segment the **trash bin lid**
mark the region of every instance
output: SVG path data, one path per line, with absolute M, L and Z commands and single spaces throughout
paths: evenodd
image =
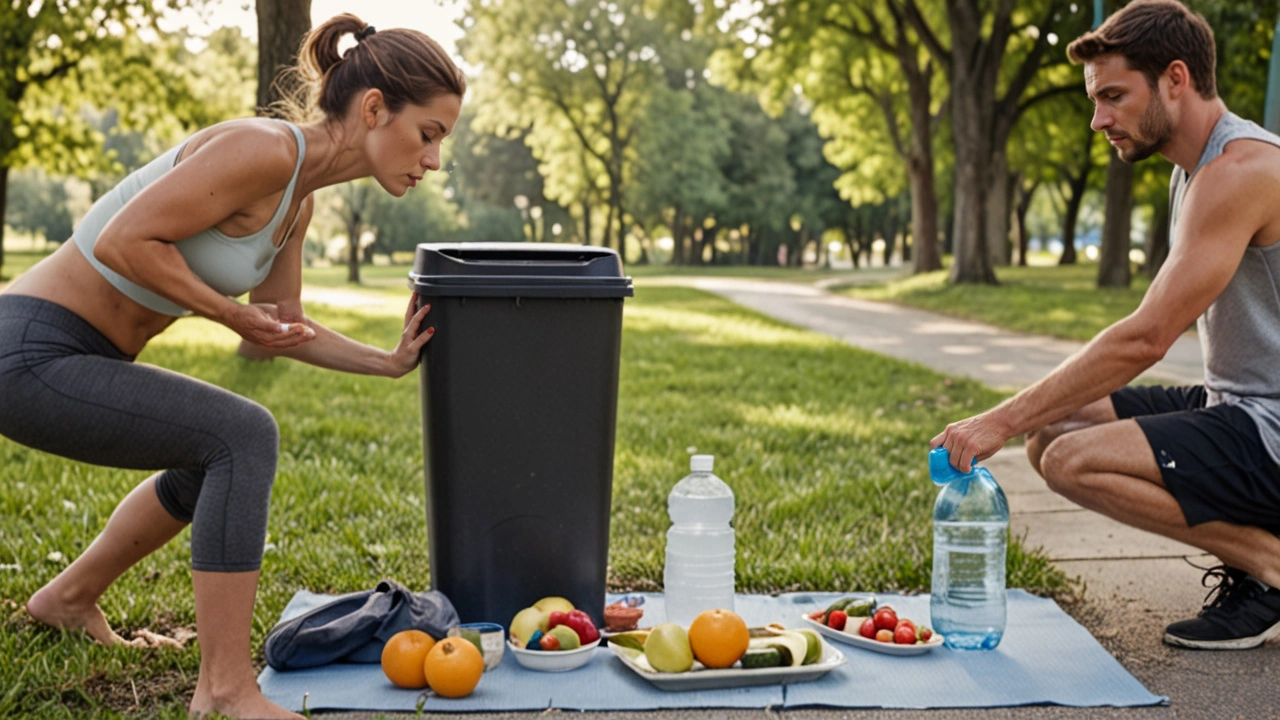
M 417 245 L 413 270 L 409 274 L 410 285 L 419 295 L 439 297 L 537 297 L 560 298 L 621 298 L 634 296 L 631 278 L 622 275 L 622 264 L 617 252 L 609 248 L 568 244 L 534 243 L 425 243 Z

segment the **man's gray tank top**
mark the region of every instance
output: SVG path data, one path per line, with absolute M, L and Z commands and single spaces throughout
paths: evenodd
M 1196 323 L 1205 367 L 1205 382 L 1209 406 L 1223 404 L 1238 406 L 1255 420 L 1262 439 L 1274 462 L 1280 463 L 1280 241 L 1270 245 L 1248 247 L 1231 281 Z M 1216 124 L 1196 167 L 1191 173 L 1175 166 L 1171 183 L 1171 224 L 1176 224 L 1185 192 L 1200 168 L 1221 155 L 1227 143 L 1242 139 L 1262 141 L 1280 147 L 1280 137 L 1228 111 Z
M 247 236 L 231 237 L 214 228 L 209 228 L 176 243 L 176 247 L 193 273 L 216 291 L 231 297 L 239 296 L 253 289 L 267 278 L 276 256 L 286 243 L 275 244 L 276 231 L 283 222 L 293 197 L 306 147 L 301 130 L 295 124 L 286 122 L 297 142 L 298 154 L 294 172 L 275 213 L 265 227 Z M 188 310 L 153 292 L 136 284 L 107 267 L 94 256 L 93 249 L 101 232 L 108 222 L 130 200 L 150 184 L 163 181 L 163 176 L 174 167 L 185 144 L 171 149 L 129 175 L 97 201 L 75 229 L 73 239 L 81 253 L 104 278 L 125 295 L 152 311 L 176 317 L 189 314 Z M 286 242 L 292 227 L 285 232 Z

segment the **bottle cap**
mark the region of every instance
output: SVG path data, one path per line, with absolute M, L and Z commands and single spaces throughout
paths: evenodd
M 928 457 L 930 478 L 937 485 L 948 485 L 951 481 L 970 474 L 962 472 L 950 464 L 948 450 L 944 447 L 939 447 L 931 450 Z M 977 461 L 972 463 L 972 469 L 977 469 Z
M 712 472 L 714 461 L 714 455 L 693 455 L 691 458 L 690 467 L 693 472 Z

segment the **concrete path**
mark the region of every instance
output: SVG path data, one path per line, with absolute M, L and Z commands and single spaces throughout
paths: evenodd
M 1078 342 L 1012 332 L 981 323 L 957 319 L 892 304 L 855 299 L 807 285 L 728 278 L 661 278 L 661 282 L 681 283 L 713 292 L 734 302 L 784 321 L 835 337 L 857 347 L 932 367 L 950 374 L 972 377 L 994 388 L 1015 389 L 1031 385 L 1084 345 Z M 1179 339 L 1163 361 L 1146 373 L 1146 377 L 1167 384 L 1199 383 L 1203 376 L 1199 340 L 1188 335 Z
M 872 710 L 731 711 L 714 709 L 644 713 L 665 720 L 708 720 L 712 718 L 768 718 L 782 714 L 807 720 L 858 720 L 889 717 L 899 720 L 1093 719 L 1280 718 L 1280 644 L 1244 652 L 1201 652 L 1173 649 L 1160 642 L 1165 624 L 1195 615 L 1204 599 L 1201 575 L 1187 560 L 1206 567 L 1217 561 L 1195 548 L 1131 528 L 1081 508 L 1048 491 L 1019 447 L 1009 447 L 986 462 L 1006 491 L 1010 504 L 1012 530 L 1030 547 L 1040 547 L 1059 567 L 1085 584 L 1086 602 L 1068 609 L 1131 672 L 1152 692 L 1170 697 L 1169 706 L 1125 709 L 1042 706 L 965 710 L 892 711 Z M 850 299 L 809 285 L 724 278 L 651 278 L 636 285 L 679 284 L 704 289 L 772 317 L 835 337 L 855 346 L 931 367 L 946 374 L 970 376 L 999 389 L 1016 390 L 1037 380 L 1082 346 L 1078 343 L 1022 334 L 892 305 Z M 1199 382 L 1202 376 L 1198 342 L 1185 336 L 1146 377 L 1168 384 Z M 592 720 L 633 720 L 635 713 L 591 713 Z M 530 717 L 521 713 L 473 715 L 476 720 Z M 367 719 L 371 714 L 324 715 L 332 720 Z

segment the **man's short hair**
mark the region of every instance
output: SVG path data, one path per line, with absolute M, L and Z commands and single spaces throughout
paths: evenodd
M 1215 75 L 1216 56 L 1213 32 L 1205 18 L 1176 0 L 1135 0 L 1107 18 L 1103 24 L 1072 41 L 1067 48 L 1068 57 L 1074 64 L 1081 64 L 1107 54 L 1116 54 L 1125 58 L 1130 68 L 1142 72 L 1152 89 L 1157 87 L 1159 78 L 1174 60 L 1182 60 L 1186 65 L 1198 94 L 1207 100 L 1217 97 Z

